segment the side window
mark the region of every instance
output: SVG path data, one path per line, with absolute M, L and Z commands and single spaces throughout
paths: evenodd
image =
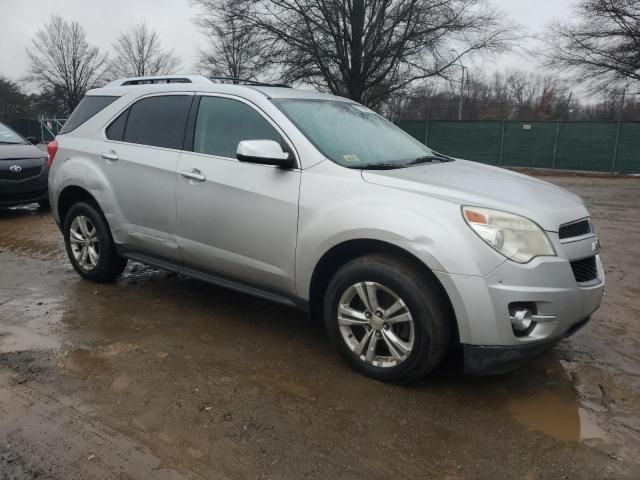
M 106 135 L 108 139 L 113 140 L 122 141 L 124 138 L 124 134 L 128 115 L 130 109 L 127 109 L 114 120 L 108 127 L 106 131 Z
M 182 149 L 187 119 L 190 106 L 193 97 L 184 95 L 168 95 L 143 98 L 129 108 L 125 126 L 123 140 L 127 142 L 167 148 Z M 108 128 L 114 127 L 114 136 L 118 133 L 116 124 L 120 121 L 120 117 Z
M 282 138 L 274 128 L 259 114 L 253 108 L 242 102 L 232 99 L 217 97 L 202 97 L 199 108 L 196 122 L 194 138 L 194 152 L 202 153 L 231 158 L 236 158 L 237 146 L 241 140 L 273 140 L 282 144 Z

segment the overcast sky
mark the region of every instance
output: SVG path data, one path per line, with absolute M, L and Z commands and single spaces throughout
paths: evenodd
M 183 60 L 183 70 L 187 73 L 194 73 L 195 53 L 197 48 L 206 45 L 206 40 L 194 27 L 191 21 L 198 11 L 186 0 L 42 0 L 0 0 L 2 4 L 0 20 L 0 74 L 16 81 L 25 74 L 28 62 L 25 51 L 35 31 L 42 26 L 52 14 L 57 14 L 68 20 L 76 20 L 84 26 L 89 42 L 107 50 L 120 32 L 135 23 L 145 22 L 159 33 L 164 45 L 173 48 Z M 570 18 L 572 0 L 490 0 L 507 12 L 513 21 L 533 31 L 537 31 L 551 20 Z M 488 73 L 498 68 L 525 67 L 514 54 L 486 61 L 479 65 Z

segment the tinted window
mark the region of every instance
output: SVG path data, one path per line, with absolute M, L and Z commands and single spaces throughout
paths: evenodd
M 59 133 L 64 134 L 69 132 L 77 128 L 120 97 L 114 96 L 85 96 L 77 106 L 62 128 Z
M 137 102 L 130 107 L 124 135 L 125 142 L 177 149 L 182 149 L 187 118 L 192 97 L 183 95 L 172 95 L 168 96 L 156 96 L 143 99 Z
M 119 115 L 117 119 L 112 122 L 109 126 L 106 131 L 106 135 L 108 139 L 122 141 L 124 138 L 124 133 L 126 125 L 129 109 L 128 109 L 120 115 Z
M 282 138 L 272 126 L 259 114 L 252 108 L 244 103 L 232 99 L 211 97 L 203 97 L 199 107 L 195 130 L 194 147 L 195 152 L 210 154 L 224 157 L 235 158 L 238 143 L 243 140 L 259 140 L 268 139 L 282 143 Z

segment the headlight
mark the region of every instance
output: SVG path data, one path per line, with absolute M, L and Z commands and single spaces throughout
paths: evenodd
M 464 219 L 480 238 L 504 256 L 518 263 L 526 263 L 538 256 L 556 256 L 555 251 L 546 233 L 534 222 L 524 217 L 501 211 L 483 208 L 465 206 L 462 210 Z

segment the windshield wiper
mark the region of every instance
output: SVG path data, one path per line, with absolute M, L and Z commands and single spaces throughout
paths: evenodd
M 401 163 L 380 163 L 376 164 L 370 164 L 363 166 L 357 167 L 366 170 L 389 170 L 394 169 L 405 168 L 409 164 Z
M 0 144 L 18 145 L 22 145 L 24 143 L 18 142 L 12 142 L 4 141 L 0 141 Z
M 387 170 L 405 168 L 422 163 L 443 162 L 449 162 L 454 161 L 454 159 L 435 152 L 433 154 L 422 156 L 407 162 L 393 162 L 370 164 L 363 166 L 353 167 L 368 170 Z
M 404 165 L 414 165 L 422 163 L 443 162 L 449 162 L 454 160 L 449 157 L 439 154 L 433 154 L 435 155 L 430 155 L 419 157 L 409 162 Z

